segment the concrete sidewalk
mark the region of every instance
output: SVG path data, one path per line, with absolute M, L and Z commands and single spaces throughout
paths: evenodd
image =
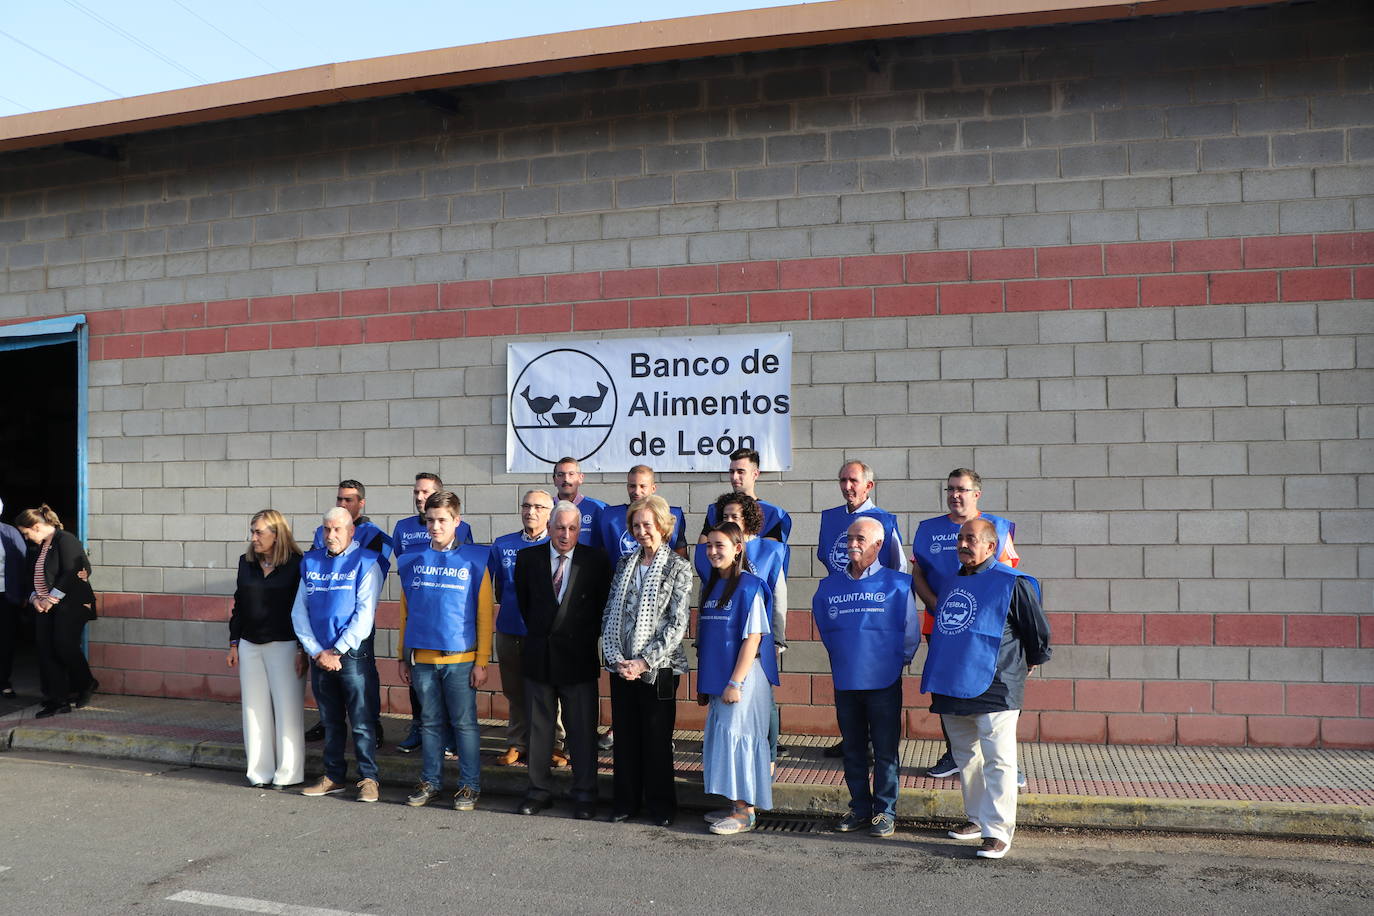
M 1023 825 L 1117 829 L 1152 829 L 1374 840 L 1374 752 L 1339 750 L 1024 744 L 1020 752 L 1029 783 L 1020 796 L 1018 822 Z M 39 721 L 32 718 L 36 705 L 0 718 L 0 749 L 74 752 L 174 765 L 243 770 L 240 706 L 217 702 L 100 695 L 90 707 Z M 842 814 L 848 802 L 840 762 L 820 753 L 836 739 L 810 736 L 783 736 L 791 755 L 778 762 L 772 815 L 800 818 Z M 900 817 L 925 821 L 964 820 L 957 779 L 935 780 L 918 774 L 937 759 L 943 747 L 932 741 L 915 740 L 902 742 Z M 499 767 L 494 758 L 505 750 L 504 722 L 483 720 L 483 795 L 520 796 L 526 787 L 524 767 Z M 676 738 L 680 798 L 685 807 L 717 806 L 720 800 L 701 791 L 700 732 L 678 731 Z M 401 755 L 392 750 L 408 729 L 409 719 L 385 716 L 386 742 L 378 760 L 384 784 L 410 786 L 418 780 L 419 754 Z M 319 743 L 309 745 L 307 774 L 321 773 Z M 610 753 L 602 756 L 603 798 L 609 798 Z

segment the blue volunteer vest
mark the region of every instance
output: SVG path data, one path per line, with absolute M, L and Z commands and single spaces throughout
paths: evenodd
M 1023 576 L 1030 580 L 1038 594 L 1039 585 L 1034 579 L 999 561 L 982 572 L 969 576 L 957 576 L 940 592 L 920 689 L 924 693 L 932 692 L 959 698 L 972 698 L 982 695 L 992 683 L 1016 579 Z
M 790 515 L 784 510 L 772 504 L 762 500 L 755 500 L 763 516 L 759 537 L 771 538 L 777 528 L 778 540 L 782 543 L 787 543 L 792 529 L 792 521 Z M 706 524 L 713 528 L 719 523 L 716 506 L 713 502 L 706 510 Z
M 709 596 L 703 596 L 699 613 L 697 634 L 698 666 L 697 688 L 699 693 L 718 695 L 728 686 L 745 636 L 744 631 L 755 596 L 763 597 L 765 605 L 765 620 L 771 620 L 771 595 L 766 584 L 757 576 L 744 572 L 734 592 L 724 606 L 720 606 L 719 599 L 726 587 L 726 582 L 718 581 Z M 768 681 L 776 686 L 779 682 L 773 638 L 771 632 L 765 632 L 759 645 L 759 662 Z
M 403 644 L 408 650 L 427 649 L 450 654 L 473 651 L 476 647 L 477 608 L 482 580 L 487 568 L 489 548 L 476 545 L 465 545 L 448 551 L 438 551 L 431 548 L 410 551 L 399 559 L 398 572 L 407 602 L 407 616 Z
M 580 500 L 575 504 L 581 513 L 581 523 L 579 537 L 579 543 L 595 547 L 595 542 L 598 520 L 602 510 L 606 509 L 607 505 L 604 501 L 583 495 Z
M 752 569 L 752 573 L 765 581 L 771 593 L 775 592 L 780 574 L 786 573 L 787 559 L 789 548 L 785 545 L 770 539 L 755 538 L 745 543 L 746 558 Z M 706 543 L 695 544 L 693 559 L 694 567 L 703 584 L 707 581 L 712 571 L 706 553 Z
M 384 577 L 389 572 L 391 564 L 388 554 L 392 551 L 394 545 L 390 537 L 378 527 L 369 520 L 355 525 L 353 541 L 368 550 L 379 534 L 382 540 L 380 550 L 376 551 L 380 568 Z M 324 545 L 323 534 L 323 525 L 315 530 L 312 549 L 323 549 Z
M 392 540 L 394 555 L 397 560 L 404 554 L 413 550 L 422 549 L 428 546 L 431 540 L 424 522 L 419 516 L 409 516 L 402 519 L 395 525 Z M 455 531 L 455 543 L 460 546 L 474 542 L 471 529 L 467 521 L 459 521 Z
M 913 555 L 933 592 L 938 595 L 956 577 L 961 564 L 957 555 L 957 538 L 960 525 L 950 520 L 946 514 L 921 521 L 913 538 Z M 998 540 L 993 556 L 999 556 L 1014 533 L 1015 526 L 1009 520 L 986 513 L 980 513 L 980 518 L 994 524 Z
M 488 568 L 492 574 L 496 601 L 501 605 L 495 621 L 495 631 L 512 636 L 524 636 L 528 631 L 519 607 L 513 581 L 513 576 L 517 552 L 524 548 L 548 543 L 548 535 L 534 541 L 525 540 L 522 532 L 518 531 L 497 538 L 491 546 Z
M 847 551 L 847 532 L 850 525 L 860 517 L 871 517 L 876 519 L 884 526 L 884 544 L 877 561 L 889 569 L 900 570 L 901 564 L 900 533 L 895 515 L 877 507 L 850 514 L 843 505 L 822 511 L 817 549 L 817 555 L 830 573 L 844 574 L 849 562 Z
M 855 580 L 845 572 L 831 574 L 821 581 L 812 600 L 813 621 L 829 654 L 835 688 L 842 690 L 867 690 L 887 687 L 899 678 L 905 665 L 904 649 L 906 613 L 912 588 L 910 575 L 882 567 L 873 575 Z
M 305 552 L 301 562 L 301 575 L 305 593 L 307 614 L 312 633 L 323 649 L 333 648 L 356 614 L 357 583 L 368 562 L 379 562 L 378 553 L 360 548 L 333 557 L 322 547 Z
M 613 562 L 637 549 L 638 544 L 628 530 L 626 516 L 629 504 L 612 507 L 607 507 L 600 512 L 597 523 L 597 532 L 594 544 L 606 552 Z M 685 545 L 685 535 L 686 525 L 683 510 L 679 507 L 669 507 L 674 522 L 673 529 L 665 540 L 672 550 Z

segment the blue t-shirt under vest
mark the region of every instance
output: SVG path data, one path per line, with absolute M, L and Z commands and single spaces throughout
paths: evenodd
M 774 539 L 787 544 L 792 528 L 792 519 L 786 511 L 772 504 L 762 500 L 755 500 L 762 514 L 763 519 L 758 536 L 762 538 Z M 716 504 L 714 503 L 707 507 L 705 522 L 708 528 L 714 528 L 718 523 Z
M 600 512 L 597 522 L 597 531 L 593 546 L 598 546 L 607 553 L 613 563 L 638 548 L 638 544 L 628 530 L 626 516 L 628 508 L 628 504 L 612 507 L 607 507 Z M 669 547 L 675 550 L 686 546 L 685 534 L 686 526 L 683 510 L 679 507 L 669 507 L 674 522 L 673 529 L 665 540 Z
M 327 648 L 335 646 L 356 615 L 358 579 L 365 572 L 368 563 L 380 562 L 379 554 L 361 547 L 332 557 L 325 548 L 321 547 L 304 553 L 300 566 L 307 613 L 312 633 L 319 644 Z
M 418 516 L 407 516 L 396 523 L 392 537 L 392 547 L 397 561 L 404 554 L 412 550 L 425 548 L 432 542 L 424 521 Z M 472 543 L 473 538 L 470 526 L 466 521 L 460 521 L 455 530 L 455 543 L 460 546 Z
M 548 543 L 549 538 L 547 532 L 539 540 L 526 540 L 521 530 L 497 538 L 491 546 L 488 568 L 493 577 L 495 599 L 500 606 L 495 622 L 495 631 L 512 636 L 524 636 L 528 631 L 519 607 L 513 581 L 514 568 L 518 551 L 524 548 Z
M 868 690 L 888 687 L 898 679 L 909 660 L 905 658 L 906 615 L 912 591 L 911 575 L 884 567 L 866 578 L 854 579 L 845 572 L 830 574 L 820 582 L 812 602 L 813 621 L 829 654 L 835 688 L 841 690 Z
M 477 644 L 478 601 L 483 577 L 487 570 L 489 548 L 477 545 L 465 545 L 446 551 L 438 551 L 431 547 L 402 554 L 398 564 L 398 573 L 407 603 L 407 615 L 403 643 L 407 650 L 427 649 L 449 654 L 474 651 Z
M 1017 578 L 1025 576 L 1039 592 L 1039 582 L 1001 562 L 995 562 L 980 574 L 954 577 L 939 594 L 921 685 L 921 693 L 931 692 L 958 698 L 980 697 L 990 686 L 996 673 L 996 665 Z
M 780 542 L 756 537 L 746 542 L 745 547 L 746 558 L 752 573 L 765 581 L 771 593 L 776 590 L 780 574 L 786 574 L 786 560 L 789 548 Z M 706 544 L 700 543 L 695 546 L 693 558 L 694 567 L 703 584 L 707 581 L 712 570 L 706 552 Z
M 921 520 L 913 537 L 913 555 L 932 591 L 938 596 L 949 583 L 956 577 L 961 564 L 957 554 L 957 538 L 960 525 L 954 522 L 946 515 Z M 981 513 L 978 517 L 993 524 L 998 538 L 994 556 L 999 557 L 1014 533 L 1015 527 L 1010 520 L 986 513 Z
M 740 647 L 747 636 L 744 632 L 756 596 L 763 599 L 765 606 L 765 625 L 771 618 L 771 595 L 766 584 L 756 576 L 744 571 L 730 599 L 722 606 L 719 601 L 728 583 L 719 579 L 708 595 L 703 595 L 698 618 L 697 639 L 698 661 L 697 689 L 700 694 L 720 695 L 730 681 L 738 658 Z M 764 632 L 758 651 L 758 659 L 768 681 L 776 686 L 779 682 L 772 633 Z
M 376 551 L 379 564 L 384 577 L 389 571 L 391 566 L 389 555 L 393 548 L 392 539 L 370 520 L 355 524 L 353 539 L 362 548 Z M 316 527 L 311 549 L 324 549 L 323 525 Z M 378 535 L 382 541 L 377 545 Z
M 849 560 L 847 552 L 847 532 L 850 525 L 860 517 L 873 517 L 882 524 L 884 531 L 884 543 L 877 561 L 887 568 L 900 571 L 902 565 L 901 560 L 900 532 L 895 515 L 877 507 L 850 514 L 844 505 L 822 511 L 817 549 L 817 555 L 830 573 L 845 573 Z

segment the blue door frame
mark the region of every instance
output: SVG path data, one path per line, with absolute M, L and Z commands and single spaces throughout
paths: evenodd
M 88 523 L 87 420 L 88 398 L 88 327 L 84 314 L 0 326 L 0 352 L 69 343 L 77 344 L 76 377 L 75 384 L 76 389 L 77 507 L 82 541 L 89 544 L 90 534 Z

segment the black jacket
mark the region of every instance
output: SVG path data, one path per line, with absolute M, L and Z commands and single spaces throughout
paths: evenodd
M 610 588 L 612 568 L 606 554 L 597 548 L 579 545 L 574 550 L 565 575 L 568 579 L 563 601 L 557 602 L 552 586 L 550 545 L 546 543 L 525 548 L 517 552 L 513 578 L 518 604 L 527 627 L 522 654 L 523 673 L 527 677 L 547 684 L 566 685 L 598 679 L 601 671 L 599 651 L 602 619 Z
M 95 596 L 89 582 L 79 578 L 77 574 L 82 568 L 89 573 L 92 568 L 79 540 L 69 532 L 59 529 L 54 532 L 45 565 L 45 584 L 49 590 L 57 589 L 65 593 L 58 606 L 64 610 L 80 608 L 86 620 L 96 619 Z M 33 559 L 36 566 L 37 552 Z M 30 565 L 30 575 L 34 567 Z

